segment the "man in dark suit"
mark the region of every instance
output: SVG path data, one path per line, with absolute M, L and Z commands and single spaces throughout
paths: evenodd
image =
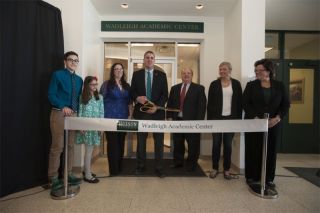
M 131 92 L 132 98 L 135 103 L 133 115 L 133 119 L 144 120 L 164 120 L 165 116 L 165 112 L 161 110 L 157 110 L 157 106 L 164 107 L 167 101 L 168 97 L 168 90 L 166 74 L 164 72 L 154 69 L 155 58 L 155 54 L 151 51 L 147 51 L 144 55 L 144 64 L 145 68 L 137 71 L 133 73 L 131 85 Z M 163 170 L 162 164 L 164 144 L 164 133 L 153 133 L 155 154 L 155 172 L 157 176 L 161 177 L 165 177 Z M 146 139 L 149 133 L 138 132 L 137 135 L 137 158 L 138 166 L 137 164 L 136 174 L 138 175 L 143 173 L 145 169 L 146 157 Z M 156 106 L 152 108 L 145 112 L 141 112 L 140 109 L 147 101 L 153 102 Z
M 167 106 L 169 108 L 176 108 L 180 109 L 180 112 L 168 112 L 168 118 L 175 120 L 203 120 L 205 116 L 206 108 L 206 102 L 207 102 L 203 85 L 196 84 L 192 82 L 193 72 L 190 68 L 184 68 L 181 73 L 182 83 L 173 86 L 171 89 Z M 188 157 L 186 163 L 186 167 L 188 171 L 194 171 L 199 157 L 200 151 L 200 133 L 173 133 L 174 149 L 174 164 L 170 167 L 176 168 L 184 166 L 184 159 L 185 147 L 184 142 L 186 139 L 188 146 Z

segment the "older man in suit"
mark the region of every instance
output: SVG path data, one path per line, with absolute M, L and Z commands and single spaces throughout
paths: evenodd
M 135 103 L 133 115 L 133 119 L 146 120 L 164 120 L 165 116 L 165 111 L 157 110 L 157 106 L 164 107 L 167 101 L 168 97 L 168 90 L 166 74 L 164 72 L 154 69 L 155 58 L 155 54 L 151 51 L 147 51 L 144 55 L 144 64 L 145 68 L 137 71 L 133 73 L 132 81 L 131 86 L 131 92 L 132 98 Z M 153 133 L 154 144 L 155 154 L 155 171 L 156 175 L 162 178 L 166 176 L 163 171 L 162 163 L 164 144 L 164 133 Z M 138 132 L 137 135 L 137 164 L 136 174 L 139 175 L 143 173 L 145 169 L 146 157 L 146 139 L 149 133 Z M 155 106 L 154 107 L 145 112 L 141 112 L 140 109 L 148 101 L 154 102 Z
M 167 118 L 175 120 L 203 120 L 205 116 L 206 108 L 206 98 L 204 88 L 203 86 L 192 82 L 193 72 L 190 68 L 184 68 L 181 73 L 182 83 L 173 86 L 171 89 L 167 106 L 169 108 L 176 108 L 180 109 L 180 112 L 168 112 Z M 186 162 L 186 167 L 188 171 L 194 171 L 199 157 L 200 151 L 200 133 L 173 133 L 174 151 L 174 164 L 170 167 L 176 168 L 184 166 L 184 159 L 185 147 L 184 142 L 186 139 L 188 146 L 188 156 Z

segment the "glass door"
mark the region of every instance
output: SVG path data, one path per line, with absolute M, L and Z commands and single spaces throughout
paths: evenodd
M 199 83 L 200 75 L 200 43 L 161 42 L 139 42 L 130 41 L 126 42 L 106 42 L 105 45 L 103 80 L 108 80 L 109 78 L 111 65 L 115 63 L 123 63 L 125 70 L 125 74 L 129 83 L 131 83 L 132 74 L 135 71 L 143 68 L 143 56 L 146 51 L 150 50 L 154 52 L 156 56 L 156 62 L 155 67 L 160 70 L 161 70 L 167 74 L 168 88 L 168 92 L 173 85 L 181 82 L 180 72 L 182 68 L 188 67 L 192 69 L 194 73 L 193 78 L 194 82 Z M 127 144 L 125 150 L 125 157 L 134 157 L 134 153 L 136 149 L 135 134 L 131 133 L 127 133 Z M 165 134 L 165 153 L 164 157 L 171 157 L 172 153 L 171 138 L 169 134 Z M 106 155 L 107 151 L 107 147 L 105 138 L 104 136 L 101 145 L 102 155 Z M 146 147 L 150 151 L 153 157 L 153 147 Z M 153 140 L 150 140 L 149 145 L 153 146 Z

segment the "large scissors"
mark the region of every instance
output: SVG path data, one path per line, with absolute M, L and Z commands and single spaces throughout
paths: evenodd
M 146 112 L 151 109 L 155 107 L 158 109 L 156 110 L 162 110 L 174 112 L 180 112 L 180 109 L 168 108 L 155 105 L 154 103 L 150 101 L 146 101 L 143 105 L 143 106 L 140 107 L 140 111 L 142 112 Z

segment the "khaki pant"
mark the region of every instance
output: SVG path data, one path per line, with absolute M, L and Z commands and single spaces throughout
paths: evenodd
M 65 117 L 63 112 L 61 111 L 55 110 L 51 110 L 50 121 L 50 125 L 52 137 L 52 142 L 49 155 L 49 159 L 48 174 L 49 178 L 53 177 L 54 176 L 58 176 L 58 171 L 60 164 L 60 156 L 64 149 L 64 119 Z M 75 131 L 69 131 L 68 138 L 68 172 L 70 173 L 72 170 L 74 158 L 74 149 L 75 135 Z M 75 112 L 72 116 L 76 116 Z

